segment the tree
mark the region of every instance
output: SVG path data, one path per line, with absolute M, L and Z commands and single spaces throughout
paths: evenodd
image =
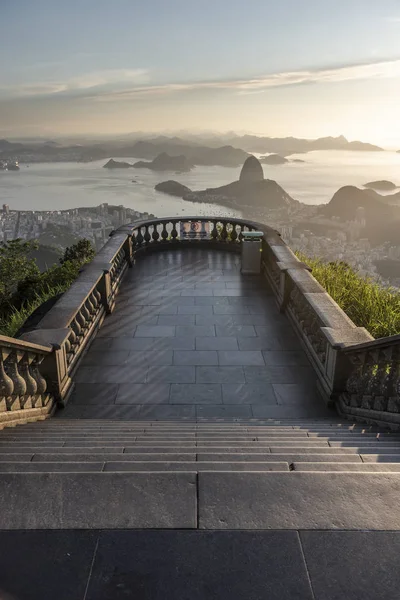
M 95 255 L 95 251 L 90 241 L 86 239 L 82 239 L 74 245 L 67 247 L 62 258 L 59 260 L 62 265 L 67 262 L 71 262 L 80 266 L 86 263 L 91 261 Z
M 41 275 L 35 260 L 29 257 L 30 252 L 37 249 L 39 244 L 34 240 L 26 241 L 19 238 L 5 243 L 0 243 L 0 306 L 7 303 L 17 288 L 19 283 L 28 278 L 35 279 Z

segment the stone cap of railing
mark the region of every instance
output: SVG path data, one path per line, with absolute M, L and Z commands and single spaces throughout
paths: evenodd
M 25 340 L 22 338 L 11 338 L 7 336 L 0 335 L 0 347 L 5 349 L 9 349 L 13 351 L 18 350 L 22 351 L 27 352 L 31 351 L 39 353 L 44 354 L 50 353 L 53 349 L 51 344 L 46 343 L 44 339 L 42 340 L 38 339 L 36 342 L 32 341 Z

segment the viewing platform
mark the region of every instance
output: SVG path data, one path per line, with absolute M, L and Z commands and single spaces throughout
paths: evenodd
M 168 218 L 135 223 L 115 231 L 109 241 L 34 329 L 17 339 L 0 336 L 0 544 L 6 550 L 0 566 L 0 594 L 24 600 L 116 600 L 128 598 L 155 600 L 260 600 L 356 600 L 397 599 L 400 582 L 397 554 L 400 543 L 400 398 L 400 335 L 376 340 L 350 320 L 277 234 L 267 226 L 242 220 L 210 217 Z M 262 230 L 260 273 L 249 275 L 241 273 L 242 240 L 244 232 Z M 207 236 L 190 238 L 184 234 L 184 223 L 195 223 Z
M 286 315 L 280 314 L 271 288 L 261 275 L 241 275 L 240 255 L 224 250 L 216 251 L 203 248 L 178 249 L 148 254 L 139 254 L 134 268 L 128 271 L 122 282 L 113 313 L 106 318 L 87 354 L 83 358 L 75 377 L 75 388 L 66 408 L 57 414 L 62 418 L 190 419 L 223 418 L 288 418 L 329 417 L 335 413 L 326 408 L 317 395 L 314 372 Z

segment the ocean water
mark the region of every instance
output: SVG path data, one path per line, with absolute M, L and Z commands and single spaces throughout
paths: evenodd
M 191 203 L 155 191 L 154 186 L 161 181 L 175 179 L 194 190 L 220 186 L 237 180 L 241 168 L 209 167 L 196 167 L 192 172 L 178 175 L 174 173 L 157 173 L 144 169 L 124 169 L 112 171 L 102 168 L 106 160 L 89 163 L 50 163 L 22 165 L 19 172 L 0 172 L 0 205 L 7 202 L 13 210 L 54 210 L 85 206 L 95 206 L 105 202 L 112 204 L 122 204 L 127 207 L 161 216 L 200 214 L 242 216 L 240 212 L 215 205 Z M 343 185 L 354 185 L 360 187 L 369 181 L 387 179 L 400 186 L 400 155 L 393 152 L 364 152 L 320 151 L 290 157 L 303 159 L 306 163 L 291 163 L 280 166 L 264 166 L 265 177 L 275 180 L 294 198 L 308 204 L 321 204 L 329 202 L 335 192 Z M 123 158 L 124 161 L 133 162 L 139 158 Z

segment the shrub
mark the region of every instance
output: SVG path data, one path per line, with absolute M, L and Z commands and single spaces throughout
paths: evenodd
M 310 258 L 297 251 L 296 256 L 312 268 L 312 274 L 357 326 L 364 327 L 376 338 L 400 334 L 400 292 L 395 288 L 383 288 L 370 278 L 360 276 L 346 262 L 324 262 L 320 259 Z

